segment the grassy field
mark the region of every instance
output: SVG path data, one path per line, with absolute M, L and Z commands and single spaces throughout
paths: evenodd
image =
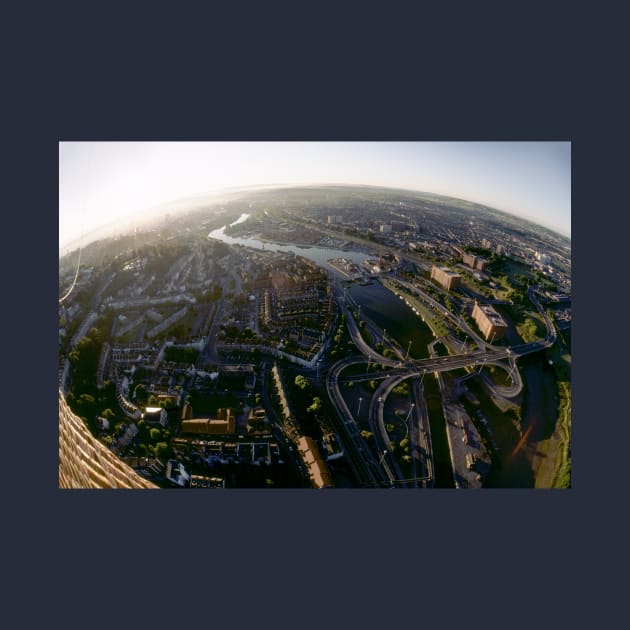
M 547 457 L 548 462 L 547 466 L 541 466 L 536 472 L 536 487 L 568 488 L 571 484 L 571 451 L 570 447 L 571 435 L 571 394 L 570 375 L 571 367 L 570 342 L 570 332 L 564 336 L 560 336 L 559 343 L 547 352 L 547 359 L 551 361 L 556 375 L 558 401 L 557 422 L 553 436 L 545 443 L 540 444 Z
M 565 382 L 558 383 L 559 401 L 559 412 L 557 429 L 559 436 L 559 447 L 557 453 L 556 464 L 552 484 L 552 488 L 568 488 L 571 484 L 570 434 L 571 432 L 571 395 L 569 383 Z
M 484 372 L 486 372 L 497 386 L 503 387 L 507 387 L 511 385 L 511 380 L 507 371 L 496 366 L 491 365 L 490 367 L 484 368 Z

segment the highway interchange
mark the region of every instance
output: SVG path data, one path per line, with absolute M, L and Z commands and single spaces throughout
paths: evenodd
M 491 384 L 497 394 L 509 398 L 520 393 L 522 383 L 516 364 L 516 358 L 550 347 L 556 340 L 555 326 L 535 296 L 539 287 L 529 287 L 528 296 L 545 321 L 547 332 L 544 338 L 534 342 L 507 347 L 495 347 L 477 335 L 461 317 L 457 317 L 415 285 L 396 279 L 397 283 L 404 287 L 429 308 L 433 309 L 467 334 L 476 343 L 476 348 L 455 355 L 410 360 L 394 345 L 386 342 L 384 333 L 380 331 L 379 336 L 397 355 L 396 360 L 379 354 L 365 342 L 349 306 L 355 306 L 345 291 L 335 284 L 335 296 L 346 321 L 349 334 L 361 355 L 343 359 L 332 366 L 327 374 L 326 385 L 329 397 L 337 412 L 349 462 L 364 487 L 426 487 L 435 483 L 430 431 L 426 406 L 422 392 L 422 380 L 427 373 L 496 365 L 508 371 L 511 381 L 510 387 L 501 387 Z M 408 428 L 412 451 L 424 457 L 412 459 L 413 478 L 406 479 L 393 452 L 384 421 L 384 407 L 388 397 L 394 388 L 407 379 L 419 379 L 412 388 L 413 400 Z M 374 373 L 368 373 L 353 380 L 382 379 L 369 401 L 368 424 L 374 436 L 375 448 L 371 449 L 361 434 L 357 418 L 350 411 L 340 389 L 340 375 L 349 366 L 371 362 L 392 369 Z M 372 332 L 376 332 L 372 323 Z

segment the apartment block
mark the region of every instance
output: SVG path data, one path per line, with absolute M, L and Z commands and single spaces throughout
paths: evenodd
M 507 328 L 507 324 L 492 306 L 476 302 L 471 315 L 479 327 L 486 340 L 490 339 L 497 340 L 502 339 Z
M 447 267 L 433 265 L 431 273 L 431 279 L 436 281 L 448 290 L 455 288 L 461 285 L 461 276 Z

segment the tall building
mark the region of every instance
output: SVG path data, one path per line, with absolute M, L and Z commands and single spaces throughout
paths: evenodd
M 472 254 L 468 254 L 464 253 L 462 257 L 462 262 L 472 268 L 474 268 L 475 264 L 476 256 Z
M 477 270 L 482 271 L 486 268 L 487 264 L 487 260 L 472 254 L 463 254 L 462 258 L 462 262 L 472 268 Z
M 503 337 L 507 328 L 507 324 L 492 306 L 476 302 L 471 315 L 479 327 L 486 340 L 490 339 L 499 340 Z
M 431 279 L 436 281 L 448 290 L 455 288 L 461 285 L 461 276 L 447 267 L 433 265 L 431 273 Z

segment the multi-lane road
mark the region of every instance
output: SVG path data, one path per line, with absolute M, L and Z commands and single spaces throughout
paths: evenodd
M 528 296 L 545 321 L 547 332 L 543 339 L 510 347 L 495 347 L 477 335 L 464 321 L 410 283 L 395 279 L 435 310 L 467 333 L 476 342 L 477 347 L 471 351 L 453 355 L 411 360 L 405 359 L 396 347 L 392 346 L 399 358 L 391 359 L 379 354 L 365 342 L 354 318 L 347 306 L 345 293 L 335 290 L 335 295 L 341 310 L 346 317 L 348 331 L 355 345 L 364 356 L 345 359 L 334 364 L 328 373 L 326 384 L 330 399 L 340 417 L 351 464 L 364 486 L 407 486 L 408 482 L 415 487 L 420 480 L 424 484 L 434 482 L 431 444 L 426 407 L 419 392 L 414 388 L 414 400 L 410 436 L 413 451 L 424 454 L 421 475 L 410 480 L 404 480 L 384 425 L 383 410 L 387 397 L 396 386 L 406 379 L 423 376 L 429 372 L 440 372 L 491 364 L 501 366 L 511 374 L 512 382 L 510 387 L 494 387 L 505 396 L 517 395 L 522 385 L 515 362 L 517 358 L 550 347 L 556 341 L 556 331 L 553 323 L 536 297 L 539 287 L 529 287 Z M 385 376 L 379 375 L 383 379 L 370 400 L 368 422 L 375 439 L 376 453 L 382 454 L 377 459 L 361 435 L 357 421 L 350 412 L 339 388 L 339 375 L 346 367 L 368 361 L 372 361 L 395 369 Z M 507 359 L 509 368 L 502 362 Z M 413 466 L 417 465 L 414 457 Z

